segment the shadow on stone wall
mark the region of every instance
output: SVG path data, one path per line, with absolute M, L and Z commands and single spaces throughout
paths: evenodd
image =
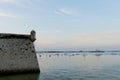
M 39 80 L 39 74 L 24 74 L 20 75 L 14 75 L 6 76 L 2 76 L 1 75 L 0 80 Z

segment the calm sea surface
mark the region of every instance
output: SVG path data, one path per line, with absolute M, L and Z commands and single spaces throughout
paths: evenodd
M 41 72 L 40 74 L 27 74 L 22 75 L 6 76 L 0 77 L 0 80 L 120 80 L 120 53 L 114 53 L 108 52 L 110 53 L 38 53 L 37 55 Z

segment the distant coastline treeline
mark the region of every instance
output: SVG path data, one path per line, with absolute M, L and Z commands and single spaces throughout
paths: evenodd
M 92 53 L 98 53 L 111 52 L 120 52 L 120 51 L 103 51 L 99 50 L 91 51 L 83 51 L 79 50 L 81 51 L 35 51 L 38 53 L 85 53 L 83 52 L 87 53 L 85 52 Z

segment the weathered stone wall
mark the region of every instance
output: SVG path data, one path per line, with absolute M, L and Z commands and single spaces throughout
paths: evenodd
M 39 72 L 39 68 L 37 59 L 35 50 L 33 42 L 33 40 L 31 40 L 31 35 L 24 35 L 8 34 L 0 34 L 0 73 L 4 74 L 3 73 L 7 74 L 10 73 L 15 73 L 30 72 Z

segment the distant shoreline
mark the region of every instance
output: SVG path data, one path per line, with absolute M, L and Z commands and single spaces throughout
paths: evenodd
M 86 52 L 91 53 L 98 53 L 111 52 L 120 52 L 120 51 L 103 51 L 99 50 L 91 51 L 85 51 L 79 50 L 81 51 L 36 51 L 36 53 L 82 53 Z

